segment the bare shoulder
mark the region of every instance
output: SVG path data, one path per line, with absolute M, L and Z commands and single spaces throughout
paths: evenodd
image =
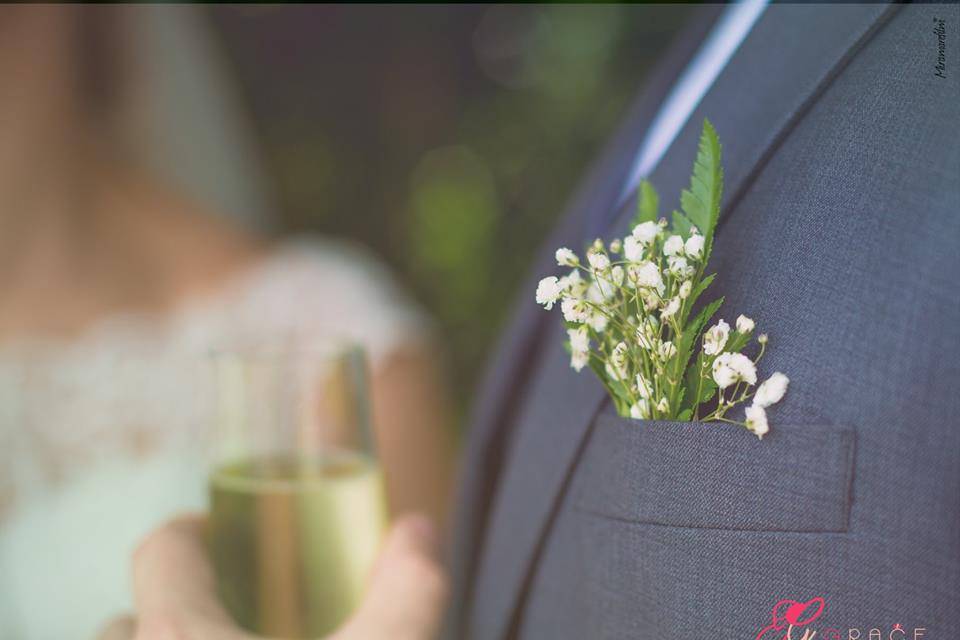
M 214 293 L 237 274 L 253 267 L 269 255 L 270 247 L 267 241 L 231 222 L 229 217 L 155 183 L 144 180 L 132 180 L 111 194 L 106 203 L 107 215 L 118 221 L 116 232 L 132 244 L 125 259 L 140 262 L 154 284 L 154 290 L 164 299 L 156 301 L 165 306 L 179 303 L 188 298 L 200 297 Z

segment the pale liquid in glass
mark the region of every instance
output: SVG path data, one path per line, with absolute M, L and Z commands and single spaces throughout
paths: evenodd
M 211 476 L 211 551 L 219 582 L 220 595 L 228 610 L 242 626 L 265 635 L 283 638 L 319 637 L 332 631 L 348 617 L 360 600 L 385 527 L 386 513 L 381 470 L 372 458 L 359 454 L 338 453 L 317 457 L 274 456 L 254 458 L 219 466 Z

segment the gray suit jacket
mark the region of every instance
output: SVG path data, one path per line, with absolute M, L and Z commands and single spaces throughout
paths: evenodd
M 669 210 L 689 176 L 703 117 L 710 117 L 723 141 L 726 188 L 711 268 L 719 273 L 709 297 L 726 296 L 720 316 L 750 315 L 772 338 L 760 373 L 782 370 L 792 378 L 789 393 L 771 414 L 772 431 L 762 442 L 735 426 L 632 421 L 617 416 L 593 376 L 569 369 L 558 315 L 535 307 L 535 279 L 557 272 L 549 255 L 561 243 L 580 249 L 591 236 L 623 234 L 634 204 L 614 212 L 615 200 L 645 127 L 666 91 L 710 25 L 704 20 L 674 46 L 574 201 L 522 292 L 521 303 L 491 367 L 473 415 L 454 556 L 456 606 L 450 629 L 455 638 L 756 638 L 779 600 L 825 599 L 820 616 L 810 627 L 829 640 L 879 628 L 887 639 L 894 623 L 929 640 L 960 637 L 960 268 L 960 12 L 956 5 L 770 6 L 702 102 L 651 178 Z M 936 18 L 945 20 L 945 79 L 935 74 L 939 48 Z

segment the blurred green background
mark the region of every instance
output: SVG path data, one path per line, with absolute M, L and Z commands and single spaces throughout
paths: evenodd
M 517 286 L 585 168 L 617 124 L 659 54 L 696 8 L 686 5 L 453 5 L 341 5 L 333 6 L 215 6 L 206 14 L 223 44 L 251 112 L 264 159 L 278 203 L 275 233 L 317 232 L 362 242 L 388 263 L 420 303 L 433 315 L 446 342 L 458 409 L 465 409 L 497 334 L 518 293 Z

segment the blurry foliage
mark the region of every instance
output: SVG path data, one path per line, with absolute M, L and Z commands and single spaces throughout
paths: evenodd
M 414 171 L 411 193 L 407 240 L 414 277 L 439 294 L 435 299 L 436 311 L 448 324 L 458 327 L 467 327 L 476 314 L 476 305 L 482 305 L 488 296 L 486 288 L 487 270 L 479 267 L 497 259 L 494 245 L 496 224 L 500 209 L 493 175 L 483 160 L 467 147 L 445 147 L 428 152 Z M 451 284 L 453 291 L 446 291 L 446 282 Z
M 683 5 L 513 6 L 320 5 L 275 7 L 219 6 L 209 9 L 209 18 L 224 43 L 249 103 L 280 204 L 276 227 L 280 233 L 314 231 L 361 241 L 382 256 L 435 318 L 446 339 L 458 402 L 465 407 L 525 272 L 580 176 L 620 119 L 657 56 L 695 8 Z

